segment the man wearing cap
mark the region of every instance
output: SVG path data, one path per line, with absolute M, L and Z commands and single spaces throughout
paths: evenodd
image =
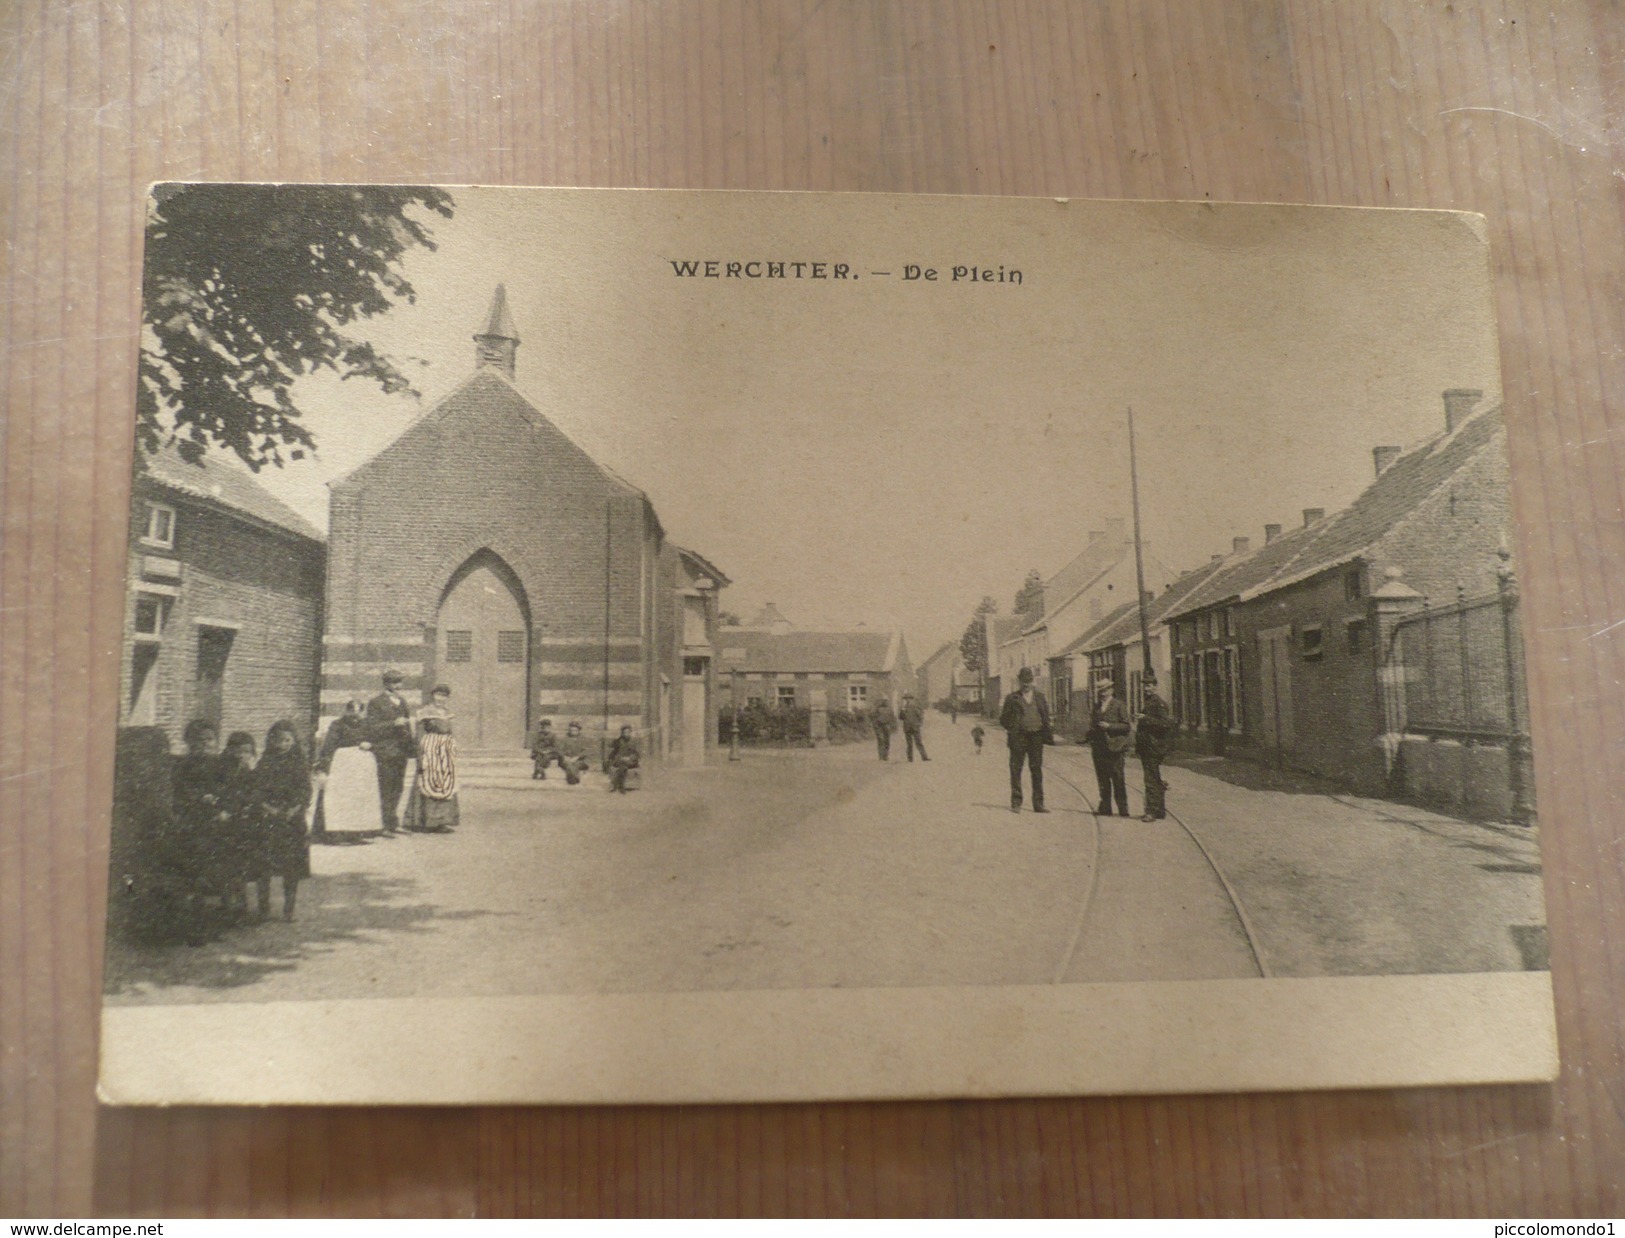
M 1125 776 L 1126 753 L 1130 745 L 1131 719 L 1127 706 L 1115 696 L 1115 685 L 1108 680 L 1099 684 L 1087 737 L 1091 750 L 1099 792 L 1097 815 L 1112 815 L 1114 797 L 1118 815 L 1129 817 Z
M 398 811 L 404 785 L 406 765 L 414 754 L 411 710 L 399 690 L 405 679 L 400 671 L 392 669 L 383 674 L 383 691 L 368 702 L 365 717 L 366 731 L 375 758 L 383 831 L 392 835 L 399 831 Z
M 911 763 L 914 759 L 914 751 L 917 746 L 922 760 L 929 761 L 923 742 L 923 714 L 913 694 L 905 692 L 900 718 L 907 748 L 907 757 Z
M 1033 687 L 1034 674 L 1030 668 L 1022 668 L 1019 674 L 1019 688 L 1007 696 L 1001 709 L 1000 724 L 1006 731 L 1010 760 L 1011 812 L 1019 812 L 1023 802 L 1021 776 L 1023 763 L 1029 767 L 1034 812 L 1045 813 L 1042 768 L 1044 745 L 1053 741 L 1050 711 L 1045 695 Z
M 1165 793 L 1168 784 L 1161 779 L 1160 768 L 1167 753 L 1174 726 L 1168 707 L 1157 692 L 1157 679 L 1149 670 L 1142 678 L 1145 693 L 1144 706 L 1138 717 L 1136 749 L 1141 761 L 1145 780 L 1145 813 L 1141 821 L 1150 822 L 1166 817 Z

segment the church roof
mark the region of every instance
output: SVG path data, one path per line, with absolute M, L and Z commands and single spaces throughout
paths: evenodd
M 503 406 L 534 427 L 543 428 L 565 440 L 612 486 L 628 496 L 648 500 L 646 494 L 594 459 L 539 410 L 498 369 L 481 368 L 471 374 L 449 392 L 418 415 L 395 438 L 353 469 L 328 483 L 335 492 L 347 486 L 379 459 L 393 450 L 420 428 L 469 412 L 485 412 Z
M 166 444 L 157 453 L 140 457 L 137 462 L 146 480 L 173 492 L 217 506 L 319 543 L 326 540 L 322 532 L 258 483 L 249 473 L 225 460 L 219 453 L 208 453 L 197 465 L 184 460 L 175 446 Z

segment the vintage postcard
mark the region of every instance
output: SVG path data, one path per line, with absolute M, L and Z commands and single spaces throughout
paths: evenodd
M 1450 212 L 872 195 L 167 183 L 153 189 L 148 218 L 109 902 L 100 1088 L 108 1103 L 649 1102 L 1297 1089 L 1550 1079 L 1556 1057 L 1513 521 L 1487 243 L 1479 217 Z

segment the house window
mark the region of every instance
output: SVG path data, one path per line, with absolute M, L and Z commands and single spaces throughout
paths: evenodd
M 866 708 L 868 700 L 868 686 L 864 684 L 848 684 L 847 688 L 848 708 L 853 711 L 860 711 Z
M 1354 568 L 1345 573 L 1344 579 L 1345 601 L 1357 601 L 1363 596 L 1363 587 L 1362 574 L 1359 568 Z
M 684 676 L 690 678 L 702 678 L 707 674 L 708 666 L 708 659 L 704 657 L 687 656 L 683 658 Z
M 469 630 L 447 630 L 446 635 L 446 663 L 467 663 L 472 661 L 473 643 L 473 632 Z
M 1229 638 L 1232 633 L 1232 618 L 1230 610 L 1226 610 L 1218 614 L 1219 628 L 1219 635 L 1224 638 Z
M 1300 630 L 1300 648 L 1302 655 L 1305 659 L 1317 659 L 1321 657 L 1323 652 L 1323 634 L 1321 625 L 1304 625 Z
M 140 539 L 143 545 L 163 549 L 173 549 L 175 532 L 175 508 L 159 503 L 147 502 L 145 513 L 145 529 Z
M 1365 619 L 1353 619 L 1346 621 L 1345 626 L 1346 649 L 1349 654 L 1360 654 L 1366 651 L 1366 631 L 1367 625 Z
M 524 662 L 525 646 L 525 633 L 521 631 L 498 631 L 497 636 L 497 662 L 502 663 L 520 663 Z
M 161 638 L 170 600 L 159 594 L 137 592 L 134 601 L 133 634 L 137 639 L 156 640 Z
M 780 708 L 787 708 L 794 707 L 796 703 L 796 690 L 793 684 L 786 684 L 777 686 L 777 702 Z
M 747 708 L 761 708 L 763 705 L 763 698 L 759 695 L 752 694 L 746 696 L 746 704 Z

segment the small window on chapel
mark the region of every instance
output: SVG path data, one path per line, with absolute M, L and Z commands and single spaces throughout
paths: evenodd
M 525 635 L 522 631 L 499 631 L 497 635 L 497 662 L 502 663 L 519 663 L 524 661 Z
M 469 630 L 447 630 L 446 635 L 446 663 L 467 663 L 472 661 L 473 643 L 473 632 Z

